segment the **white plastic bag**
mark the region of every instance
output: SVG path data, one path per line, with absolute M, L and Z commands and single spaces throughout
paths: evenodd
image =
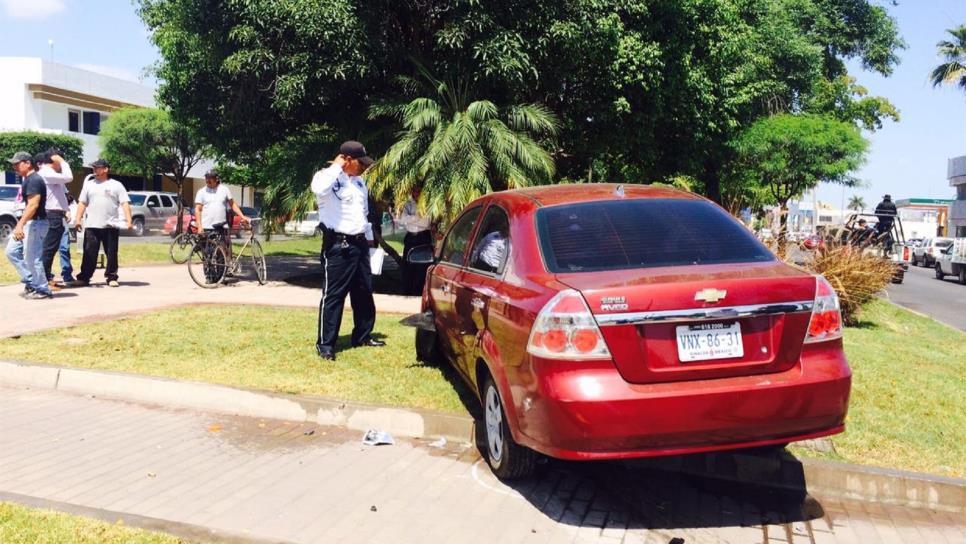
M 385 254 L 384 249 L 376 247 L 378 248 L 370 248 L 369 251 L 371 270 L 372 275 L 381 275 Z

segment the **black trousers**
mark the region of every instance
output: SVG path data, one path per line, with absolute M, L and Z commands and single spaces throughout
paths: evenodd
M 373 298 L 371 273 L 368 244 L 365 239 L 350 239 L 343 243 L 341 236 L 327 230 L 324 235 L 320 259 L 323 270 L 323 293 L 319 309 L 317 345 L 334 350 L 340 329 L 346 294 L 349 295 L 352 308 L 354 325 L 351 337 L 352 345 L 359 345 L 369 340 L 375 324 L 375 306 Z
M 95 271 L 100 247 L 103 246 L 107 261 L 105 272 L 105 279 L 109 281 L 118 279 L 118 250 L 119 230 L 115 228 L 87 228 L 83 229 L 84 239 L 83 255 L 80 274 L 76 275 L 78 280 L 89 282 Z
M 42 252 L 42 261 L 46 275 L 47 281 L 51 281 L 55 277 L 52 273 L 52 266 L 54 258 L 58 255 L 62 238 L 65 228 L 63 221 L 64 216 L 63 212 L 51 211 L 47 211 L 49 227 L 44 240 Z
M 402 270 L 404 294 L 409 295 L 421 295 L 424 284 L 426 275 L 429 265 L 421 264 L 410 264 L 408 261 L 409 253 L 413 248 L 424 245 L 432 245 L 433 241 L 431 231 L 427 230 L 416 233 L 407 232 L 404 238 L 404 266 Z

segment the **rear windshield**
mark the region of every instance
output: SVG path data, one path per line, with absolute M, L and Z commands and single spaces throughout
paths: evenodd
M 146 197 L 145 195 L 129 195 L 130 201 L 130 205 L 135 206 L 141 206 L 144 204 Z
M 670 199 L 639 199 L 595 202 L 549 207 L 538 210 L 536 217 L 541 246 L 550 272 L 597 271 L 682 265 L 768 262 L 775 258 L 745 227 L 721 209 L 707 201 Z

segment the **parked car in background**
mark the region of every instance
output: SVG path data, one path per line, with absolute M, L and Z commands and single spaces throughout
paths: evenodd
M 940 251 L 953 244 L 953 238 L 938 237 L 934 238 L 924 238 L 920 245 L 914 247 L 912 257 L 912 265 L 917 266 L 932 267 L 935 263 Z
M 842 346 L 842 325 L 838 299 L 828 280 L 782 262 L 726 211 L 700 196 L 668 188 L 595 184 L 547 186 L 492 193 L 472 202 L 453 223 L 439 247 L 425 284 L 416 342 L 418 356 L 425 361 L 450 361 L 483 406 L 482 448 L 495 475 L 507 479 L 525 476 L 534 468 L 538 453 L 573 460 L 617 459 L 770 446 L 843 432 L 852 376 Z
M 824 238 L 816 234 L 812 234 L 807 236 L 803 239 L 801 244 L 804 249 L 810 250 L 814 250 L 819 249 L 824 247 L 825 243 Z
M 18 200 L 21 189 L 21 185 L 2 185 L 0 188 L 0 244 L 5 244 L 8 238 L 12 233 L 24 209 L 24 204 Z
M 934 263 L 935 277 L 942 281 L 947 275 L 956 277 L 962 285 L 966 285 L 966 238 L 956 238 L 950 245 L 938 252 Z
M 162 229 L 168 217 L 176 214 L 178 209 L 178 201 L 179 195 L 175 193 L 147 191 L 131 191 L 129 193 L 133 224 L 132 233 L 136 236 L 142 236 L 152 229 Z
M 183 230 L 189 232 L 196 232 L 196 225 L 193 223 L 194 219 L 194 209 L 186 206 L 184 209 L 184 217 L 182 225 Z M 172 237 L 172 238 L 176 236 L 177 224 L 177 213 L 168 217 L 162 229 L 163 233 Z
M 318 211 L 311 211 L 299 218 L 285 223 L 282 230 L 287 234 L 313 236 L 321 234 L 319 215 Z

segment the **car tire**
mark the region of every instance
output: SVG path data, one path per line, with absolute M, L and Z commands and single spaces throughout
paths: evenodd
M 133 219 L 132 226 L 132 233 L 137 237 L 143 237 L 146 231 L 144 219 L 139 217 Z
M 959 281 L 962 285 L 966 285 L 966 266 L 960 266 L 959 273 L 958 275 Z
M 12 235 L 13 231 L 16 227 L 16 221 L 9 219 L 5 218 L 0 220 L 0 243 L 5 244 L 10 236 Z
M 937 262 L 934 267 L 935 271 L 935 275 L 936 279 L 940 280 L 944 280 L 945 275 L 942 270 L 941 267 L 940 263 Z
M 481 396 L 483 404 L 483 435 L 485 443 L 480 448 L 485 454 L 488 463 L 493 473 L 501 480 L 512 480 L 525 478 L 533 474 L 539 455 L 534 451 L 518 444 L 513 439 L 507 421 L 506 414 L 500 393 L 492 377 L 487 376 L 484 382 Z

